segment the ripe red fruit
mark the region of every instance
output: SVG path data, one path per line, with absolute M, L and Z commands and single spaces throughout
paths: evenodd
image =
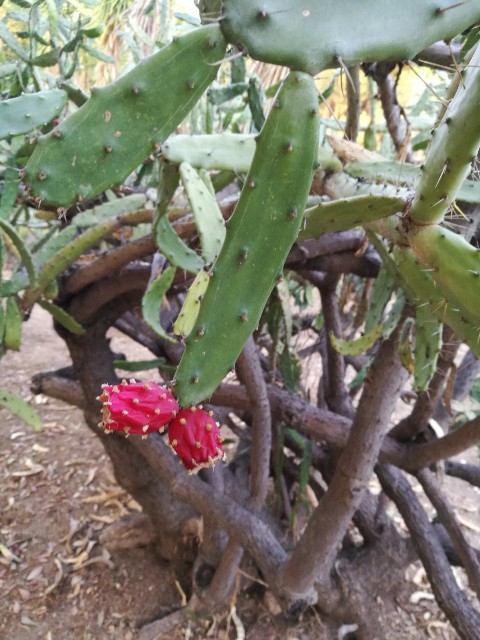
M 174 452 L 178 455 L 186 469 L 192 474 L 203 468 L 213 466 L 216 461 L 225 459 L 225 455 L 223 450 L 219 427 L 212 417 L 212 412 L 207 413 L 201 407 L 182 408 L 169 425 L 168 434 L 169 443 Z
M 127 383 L 124 379 L 121 384 L 117 385 L 102 384 L 102 394 L 97 398 L 103 403 L 102 412 L 102 420 L 99 426 L 103 427 L 106 432 L 117 431 L 127 434 L 139 434 L 143 436 L 156 431 L 162 432 L 177 412 L 179 407 L 169 390 L 153 382 L 146 383 L 133 381 Z

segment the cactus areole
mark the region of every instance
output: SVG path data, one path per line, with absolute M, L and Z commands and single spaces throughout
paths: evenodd
M 107 432 L 115 431 L 124 433 L 125 435 L 138 434 L 145 436 L 153 432 L 162 432 L 178 411 L 179 407 L 169 390 L 152 381 L 148 383 L 132 381 L 128 383 L 124 380 L 120 385 L 112 385 L 106 384 L 102 385 L 102 394 L 97 398 L 103 403 L 102 412 L 102 421 L 98 424 Z
M 180 459 L 186 469 L 191 473 L 196 473 L 202 468 L 214 466 L 215 462 L 225 459 L 219 428 L 213 417 L 212 412 L 206 412 L 200 406 L 181 409 L 169 425 L 168 434 L 169 443 L 172 449 Z

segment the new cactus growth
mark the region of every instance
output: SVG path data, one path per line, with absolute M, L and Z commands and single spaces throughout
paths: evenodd
M 201 406 L 181 409 L 169 425 L 168 434 L 169 443 L 172 449 L 178 456 L 189 473 L 194 473 L 205 467 L 212 467 L 217 461 L 225 459 L 219 427 L 213 418 L 213 413 L 204 411 Z
M 126 435 L 135 434 L 145 436 L 153 432 L 163 431 L 168 424 L 177 413 L 179 407 L 169 390 L 153 382 L 145 383 L 132 380 L 128 384 L 125 380 L 120 384 L 116 385 L 102 384 L 102 394 L 97 398 L 103 403 L 102 410 L 102 420 L 99 425 L 107 432 L 118 431 Z
M 59 206 L 66 207 L 84 198 L 95 196 L 115 184 L 119 184 L 161 144 L 187 115 L 216 75 L 218 67 L 215 63 L 222 59 L 225 48 L 224 41 L 217 25 L 211 25 L 194 31 L 175 40 L 112 84 L 94 91 L 86 104 L 56 127 L 49 135 L 39 141 L 26 167 L 26 181 L 36 197 Z

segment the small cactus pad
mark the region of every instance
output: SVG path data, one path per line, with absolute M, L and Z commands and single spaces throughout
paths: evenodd
M 97 398 L 103 403 L 102 412 L 102 420 L 99 426 L 103 427 L 106 432 L 117 431 L 127 435 L 134 434 L 145 436 L 150 433 L 158 431 L 162 432 L 177 412 L 179 407 L 169 390 L 152 381 L 147 383 L 132 381 L 128 383 L 124 380 L 120 385 L 112 385 L 106 384 L 102 385 L 102 394 Z
M 223 449 L 219 428 L 212 416 L 211 412 L 207 413 L 200 407 L 182 408 L 169 425 L 168 435 L 169 443 L 173 451 L 178 455 L 186 469 L 191 473 L 195 473 L 202 468 L 211 467 L 219 460 L 224 460 L 225 456 Z

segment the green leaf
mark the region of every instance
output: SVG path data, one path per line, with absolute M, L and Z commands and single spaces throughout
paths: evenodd
M 186 194 L 191 206 L 194 220 L 199 236 L 202 249 L 202 256 L 206 263 L 213 263 L 221 250 L 226 234 L 225 222 L 222 213 L 214 195 L 212 195 L 213 187 L 208 188 L 202 179 L 191 165 L 185 161 L 180 164 L 180 176 L 185 189 Z
M 189 248 L 177 234 L 166 216 L 163 216 L 156 225 L 155 230 L 155 236 L 157 245 L 160 250 L 168 259 L 171 264 L 179 268 L 194 274 L 198 273 L 204 267 L 204 261 L 193 249 Z
M 17 302 L 13 297 L 8 297 L 6 305 L 6 320 L 4 336 L 4 344 L 5 348 L 18 351 L 20 349 L 21 343 L 22 326 L 23 318 Z
M 47 67 L 54 66 L 58 61 L 61 50 L 59 47 L 45 53 L 35 57 L 30 60 L 30 64 L 36 66 L 43 67 Z
M 3 189 L 0 194 L 0 218 L 4 219 L 9 217 L 15 204 L 20 184 L 20 180 L 18 171 L 15 166 L 15 159 L 12 155 L 7 161 L 7 167 L 4 174 Z
M 123 198 L 116 198 L 93 208 L 80 213 L 73 217 L 72 224 L 79 228 L 87 228 L 118 216 L 134 212 L 144 207 L 146 202 L 146 198 L 144 194 L 132 194 Z
M 40 306 L 50 313 L 55 320 L 62 326 L 75 335 L 82 335 L 85 333 L 85 329 L 69 314 L 63 309 L 57 305 L 47 300 L 39 300 L 38 302 Z
M 171 341 L 175 341 L 169 337 L 160 322 L 160 313 L 162 301 L 164 297 L 171 285 L 176 271 L 176 267 L 170 266 L 164 271 L 150 284 L 145 293 L 142 302 L 142 311 L 145 322 L 161 337 Z
M 115 59 L 111 56 L 107 55 L 100 51 L 86 44 L 79 45 L 83 49 L 93 57 L 97 58 L 103 62 L 110 63 L 114 63 Z
M 47 7 L 50 30 L 53 35 L 58 35 L 59 31 L 58 10 L 54 0 L 44 0 Z
M 18 233 L 14 227 L 8 222 L 0 218 L 0 227 L 9 237 L 13 243 L 20 255 L 23 265 L 27 271 L 31 287 L 35 285 L 36 279 L 36 274 L 35 269 L 30 252 Z
M 257 131 L 260 131 L 265 121 L 265 117 L 263 109 L 264 98 L 262 86 L 255 78 L 251 78 L 248 87 L 248 101 L 254 125 Z
M 7 409 L 32 427 L 36 432 L 42 429 L 42 422 L 41 418 L 35 409 L 28 403 L 16 394 L 4 389 L 0 389 L 0 405 Z
M 188 291 L 179 315 L 174 325 L 174 334 L 188 337 L 196 321 L 200 307 L 200 301 L 206 290 L 209 280 L 208 274 L 204 270 L 200 270 Z
M 80 30 L 80 33 L 85 36 L 89 38 L 96 38 L 100 36 L 103 32 L 105 28 L 105 26 L 101 24 L 94 27 L 83 29 Z
M 16 54 L 18 58 L 24 62 L 28 62 L 29 57 L 27 52 L 22 46 L 18 40 L 14 37 L 4 21 L 0 21 L 0 40 L 3 40 L 6 46 L 12 50 Z
M 367 351 L 371 348 L 378 338 L 382 336 L 384 328 L 382 324 L 375 327 L 368 333 L 361 337 L 351 341 L 338 338 L 330 331 L 329 337 L 333 348 L 342 355 L 347 356 L 354 356 L 359 355 Z

